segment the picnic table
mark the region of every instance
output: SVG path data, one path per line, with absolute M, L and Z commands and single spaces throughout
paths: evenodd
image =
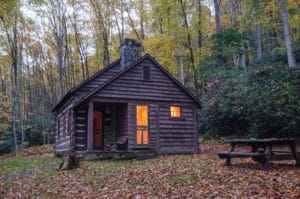
M 297 151 L 297 145 L 300 145 L 300 139 L 294 138 L 279 138 L 261 139 L 257 139 L 251 138 L 253 139 L 236 139 L 225 141 L 230 144 L 230 150 L 226 152 L 221 152 L 217 153 L 219 157 L 226 160 L 225 165 L 231 165 L 231 158 L 252 158 L 253 160 L 262 164 L 263 168 L 267 168 L 268 161 L 295 160 L 296 162 L 296 166 L 300 168 L 300 152 Z M 236 146 L 249 146 L 247 151 L 235 151 Z M 288 150 L 279 150 L 274 147 L 279 147 L 277 146 L 283 147 L 287 147 Z

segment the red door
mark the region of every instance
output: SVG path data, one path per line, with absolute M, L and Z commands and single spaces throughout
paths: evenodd
M 102 112 L 95 111 L 93 115 L 93 147 L 96 148 L 103 148 L 103 133 L 102 116 Z

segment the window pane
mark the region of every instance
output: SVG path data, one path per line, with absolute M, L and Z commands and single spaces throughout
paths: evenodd
M 144 130 L 143 133 L 143 144 L 148 144 L 148 130 Z
M 137 126 L 148 126 L 148 107 L 146 106 L 137 106 L 136 109 L 136 120 Z
M 143 79 L 146 80 L 150 80 L 150 67 L 148 66 L 144 66 L 143 69 Z
M 171 117 L 181 117 L 181 107 L 177 106 L 171 106 L 170 109 Z
M 136 139 L 137 144 L 142 144 L 142 131 L 141 130 L 137 130 L 137 141 Z

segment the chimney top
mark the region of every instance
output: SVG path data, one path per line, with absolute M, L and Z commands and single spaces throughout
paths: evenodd
M 137 41 L 133 39 L 127 38 L 125 38 L 122 43 L 120 47 L 120 61 L 121 69 L 123 69 L 128 66 L 130 65 L 141 57 L 141 53 L 143 50 L 143 46 Z

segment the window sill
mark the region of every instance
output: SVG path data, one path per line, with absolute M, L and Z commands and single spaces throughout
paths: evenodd
M 185 121 L 186 119 L 182 117 L 169 117 L 169 120 L 180 121 Z
M 150 149 L 150 145 L 149 144 L 141 145 L 137 145 L 137 144 L 131 149 Z

